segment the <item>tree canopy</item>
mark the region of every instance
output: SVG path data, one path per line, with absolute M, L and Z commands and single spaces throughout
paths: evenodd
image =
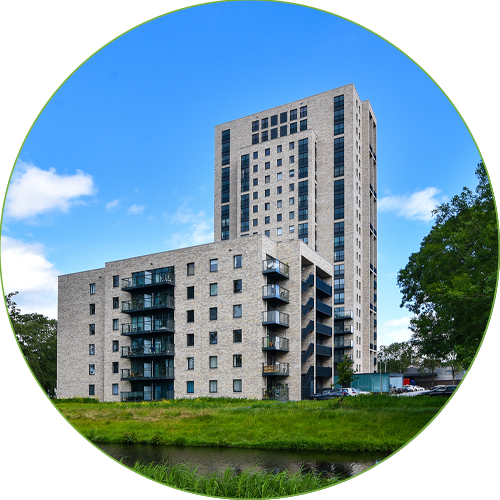
M 345 354 L 342 362 L 338 363 L 337 368 L 337 382 L 333 385 L 339 385 L 343 388 L 351 387 L 352 381 L 360 377 L 354 376 L 354 370 L 353 366 L 355 362 Z
M 474 192 L 465 187 L 460 194 L 435 209 L 436 222 L 428 235 L 423 239 L 418 252 L 412 254 L 406 267 L 399 271 L 397 281 L 403 295 L 401 307 L 405 306 L 416 315 L 411 321 L 412 341 L 422 356 L 435 356 L 441 359 L 453 359 L 466 370 L 472 361 L 483 337 L 491 312 L 497 281 L 498 259 L 498 226 L 492 190 L 484 166 L 481 162 L 477 167 L 476 172 L 479 182 Z
M 12 299 L 18 292 L 13 293 L 9 293 L 5 298 L 8 310 L 15 335 L 24 356 L 28 364 L 34 375 L 43 389 L 48 395 L 53 396 L 56 385 L 57 377 L 57 321 L 37 313 L 22 314 L 16 303 Z

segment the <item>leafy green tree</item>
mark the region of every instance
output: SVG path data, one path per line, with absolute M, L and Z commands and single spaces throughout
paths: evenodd
M 337 368 L 337 382 L 333 385 L 339 385 L 343 388 L 351 387 L 352 381 L 360 377 L 355 376 L 353 367 L 355 362 L 345 354 L 342 362 L 338 363 Z
M 24 356 L 28 364 L 34 375 L 43 389 L 48 395 L 53 396 L 57 378 L 57 321 L 36 313 L 21 314 L 21 311 L 12 299 L 18 292 L 13 293 L 9 293 L 5 298 L 9 314 L 15 335 Z
M 466 369 L 471 364 L 483 336 L 490 316 L 496 286 L 498 263 L 498 227 L 493 195 L 484 165 L 480 163 L 475 171 L 479 182 L 474 192 L 464 186 L 461 194 L 455 196 L 447 203 L 438 206 L 434 212 L 436 223 L 422 242 L 419 251 L 411 255 L 407 266 L 398 273 L 398 284 L 403 295 L 401 307 L 405 306 L 415 314 L 410 327 L 413 332 L 412 340 L 422 356 L 435 356 L 444 360 L 454 353 L 457 362 Z
M 379 351 L 378 358 L 379 362 L 387 363 L 387 372 L 396 372 L 403 373 L 414 363 L 416 352 L 411 342 L 396 342 L 386 346 L 381 346 Z

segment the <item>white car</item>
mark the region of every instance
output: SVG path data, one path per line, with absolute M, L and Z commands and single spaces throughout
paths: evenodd
M 350 388 L 345 388 L 342 390 L 347 391 L 347 392 L 349 396 L 356 396 L 364 394 L 370 394 L 369 392 L 358 390 L 360 389 Z

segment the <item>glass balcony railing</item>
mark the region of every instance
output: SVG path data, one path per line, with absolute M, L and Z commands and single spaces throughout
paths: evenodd
M 275 310 L 268 311 L 262 311 L 262 323 L 265 325 L 275 325 L 287 327 L 289 326 L 289 315 L 285 313 Z
M 276 284 L 270 284 L 262 287 L 262 298 L 266 300 L 273 299 L 279 300 L 288 303 L 289 301 L 289 290 Z
M 166 308 L 175 309 L 175 300 L 174 296 L 168 295 L 161 296 L 139 297 L 126 301 L 122 301 L 122 313 L 126 313 L 140 311 L 144 310 Z
M 127 357 L 125 358 L 134 357 L 154 356 L 169 355 L 175 355 L 175 347 L 173 343 L 158 346 L 152 345 L 148 347 L 146 346 L 139 346 L 135 347 L 129 346 L 123 346 L 122 348 L 121 357 Z
M 277 259 L 268 259 L 263 261 L 263 274 L 273 274 L 278 275 L 285 278 L 289 278 L 289 266 L 283 263 Z
M 344 356 L 346 356 L 350 359 L 352 359 L 352 355 L 339 354 L 335 354 L 334 357 L 334 363 L 340 363 L 344 361 Z
M 158 393 L 137 391 L 130 391 L 128 392 L 121 392 L 120 397 L 122 402 L 134 402 L 151 401 L 155 401 L 168 399 L 174 399 L 174 391 L 162 391 Z
M 144 371 L 133 371 L 130 369 L 121 369 L 121 380 L 135 381 L 146 380 L 151 380 L 170 379 L 174 378 L 174 367 L 161 367 L 162 366 Z
M 268 400 L 289 401 L 289 387 L 273 387 L 271 388 L 262 388 L 262 396 L 263 400 Z
M 175 332 L 175 323 L 173 319 L 166 319 L 158 321 L 143 322 L 139 324 L 131 323 L 121 324 L 121 335 L 132 335 L 144 333 L 155 332 Z
M 121 288 L 124 289 L 139 288 L 158 285 L 175 285 L 175 274 L 170 272 L 161 272 L 159 273 L 145 273 L 144 275 L 131 277 L 127 278 L 122 278 L 121 283 L 122 281 Z
M 289 351 L 289 339 L 282 337 L 277 336 L 275 337 L 269 336 L 267 337 L 263 337 L 262 342 L 263 340 L 263 350 L 287 351 Z
M 346 340 L 340 341 L 336 340 L 334 343 L 334 348 L 338 349 L 353 348 L 353 340 Z
M 343 326 L 335 326 L 334 329 L 334 333 L 335 335 L 344 334 L 348 334 L 353 333 L 353 325 L 345 325 Z
M 262 370 L 263 376 L 289 376 L 289 364 L 287 363 L 275 362 L 277 363 L 270 364 L 262 363 Z

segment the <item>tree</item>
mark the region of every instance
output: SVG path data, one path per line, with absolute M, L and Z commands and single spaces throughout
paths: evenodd
M 414 363 L 415 351 L 411 342 L 396 342 L 386 346 L 381 346 L 379 351 L 378 358 L 379 362 L 387 363 L 387 367 L 386 371 L 403 373 Z
M 420 245 L 420 250 L 410 256 L 407 266 L 398 273 L 398 284 L 403 295 L 401 307 L 405 306 L 415 314 L 409 326 L 413 333 L 412 340 L 422 356 L 434 356 L 444 359 L 455 353 L 457 362 L 467 369 L 472 361 L 483 337 L 490 315 L 496 286 L 498 262 L 498 226 L 492 191 L 484 166 L 481 162 L 475 171 L 479 181 L 475 193 L 464 186 L 461 194 L 453 197 L 450 202 L 438 206 L 433 213 L 436 217 L 436 223 Z
M 354 361 L 345 354 L 342 362 L 338 363 L 337 368 L 337 382 L 333 385 L 339 385 L 343 388 L 346 387 L 351 387 L 352 381 L 360 377 L 354 376 L 353 364 L 354 366 Z
M 17 304 L 12 299 L 18 292 L 13 293 L 9 293 L 5 298 L 9 314 L 15 335 L 24 356 L 32 372 L 45 392 L 50 396 L 54 396 L 54 390 L 56 386 L 57 376 L 57 321 L 36 313 L 21 314 L 21 310 L 17 308 Z

